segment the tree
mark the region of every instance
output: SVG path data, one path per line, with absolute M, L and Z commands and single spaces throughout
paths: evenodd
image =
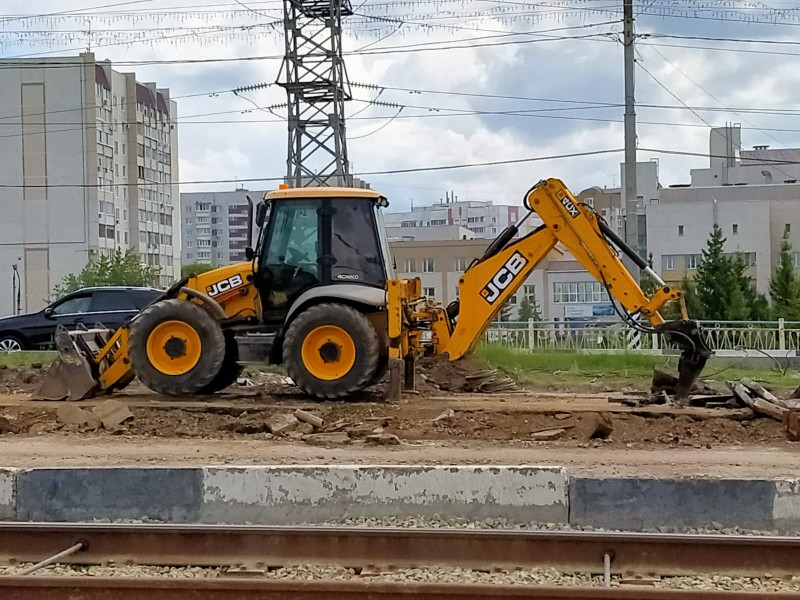
M 735 294 L 731 261 L 723 252 L 725 241 L 721 228 L 715 224 L 706 245 L 702 252 L 695 281 L 697 299 L 701 308 L 698 318 L 713 320 L 727 320 L 732 299 L 730 295 Z
M 190 263 L 188 264 L 183 264 L 181 267 L 181 277 L 187 277 L 193 274 L 198 275 L 209 271 L 215 268 L 211 264 L 203 263 Z
M 538 322 L 542 321 L 541 316 L 540 308 L 535 295 L 535 290 L 531 296 L 531 301 L 526 295 L 520 303 L 518 310 L 518 320 L 526 322 L 530 320 Z
M 792 254 L 792 247 L 787 234 L 785 233 L 782 240 L 779 265 L 773 274 L 769 284 L 769 292 L 772 303 L 773 314 L 777 318 L 783 318 L 787 320 L 800 320 L 800 284 L 794 266 Z
M 498 319 L 502 322 L 506 322 L 511 320 L 512 308 L 510 304 L 506 301 L 502 306 L 498 315 Z
M 123 253 L 119 248 L 110 255 L 102 255 L 88 263 L 78 275 L 70 274 L 64 277 L 61 283 L 54 287 L 53 294 L 59 297 L 85 287 L 119 286 L 154 286 L 157 282 L 159 267 L 141 264 L 139 255 L 130 249 Z

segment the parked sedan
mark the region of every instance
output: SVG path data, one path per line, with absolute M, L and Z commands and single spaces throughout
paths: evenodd
M 144 308 L 163 294 L 162 290 L 143 287 L 98 287 L 79 290 L 60 299 L 39 312 L 16 316 L 0 318 L 0 352 L 37 349 L 51 346 L 56 327 L 61 324 L 72 331 L 82 325 L 90 328 L 99 322 L 107 327 L 116 329 L 124 324 Z

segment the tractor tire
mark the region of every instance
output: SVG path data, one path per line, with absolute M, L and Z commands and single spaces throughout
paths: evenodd
M 378 371 L 381 352 L 377 333 L 366 317 L 356 309 L 342 304 L 329 303 L 313 306 L 304 311 L 293 320 L 286 333 L 283 344 L 283 360 L 289 375 L 297 386 L 305 392 L 315 397 L 332 399 L 345 397 L 366 387 Z
M 199 394 L 209 395 L 223 390 L 236 382 L 243 369 L 238 363 L 239 354 L 238 349 L 238 345 L 232 333 L 225 333 L 225 355 L 221 367 L 214 380 L 201 390 Z
M 202 307 L 188 300 L 169 299 L 148 306 L 130 324 L 129 352 L 132 368 L 142 383 L 156 392 L 173 396 L 181 396 L 197 394 L 216 379 L 224 362 L 226 351 L 225 337 L 219 323 Z

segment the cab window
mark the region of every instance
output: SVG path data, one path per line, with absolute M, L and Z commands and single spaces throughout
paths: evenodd
M 269 222 L 270 230 L 262 259 L 262 274 L 268 291 L 265 298 L 267 307 L 276 309 L 287 308 L 296 297 L 310 287 L 320 283 L 320 255 L 321 251 L 320 200 L 289 200 L 275 202 Z
M 380 247 L 377 237 L 373 202 L 363 199 L 339 198 L 330 200 L 333 208 L 331 250 L 333 261 L 331 276 L 332 282 L 353 282 L 382 287 L 385 285 L 385 272 Z

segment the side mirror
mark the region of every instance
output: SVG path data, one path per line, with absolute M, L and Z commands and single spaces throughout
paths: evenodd
M 253 248 L 249 246 L 245 248 L 245 256 L 247 261 L 251 261 L 253 260 L 255 256 L 255 252 Z
M 54 310 L 52 307 L 49 307 L 45 308 L 44 313 L 43 313 L 45 318 L 50 319 L 54 318 L 54 314 L 55 314 Z
M 256 225 L 260 228 L 262 228 L 265 222 L 268 208 L 268 206 L 266 202 L 263 201 L 258 204 L 256 212 Z

